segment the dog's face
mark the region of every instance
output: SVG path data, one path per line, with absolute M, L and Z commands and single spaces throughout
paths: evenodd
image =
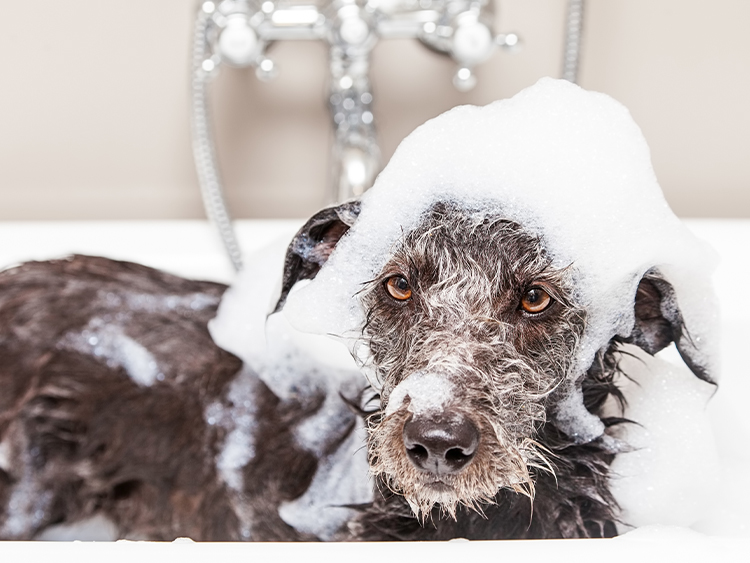
M 570 384 L 580 340 L 586 329 L 586 309 L 578 300 L 576 264 L 564 268 L 554 267 L 541 238 L 500 214 L 444 202 L 433 205 L 391 248 L 384 266 L 351 297 L 360 305 L 364 321 L 358 339 L 367 351 L 364 365 L 380 397 L 380 409 L 368 419 L 370 471 L 389 488 L 404 496 L 417 516 L 425 517 L 435 505 L 454 517 L 459 504 L 480 509 L 504 487 L 533 497 L 535 470 L 552 470 L 544 446 L 538 442 L 539 431 L 567 396 L 559 391 L 562 383 Z M 359 204 L 354 202 L 320 212 L 302 228 L 288 250 L 280 307 L 297 280 L 314 278 L 358 216 Z M 630 342 L 654 354 L 673 341 L 684 344 L 681 318 L 669 284 L 651 274 L 642 278 L 630 307 L 636 321 L 629 337 L 616 337 L 616 342 Z M 696 366 L 696 375 L 709 380 Z
M 473 505 L 491 500 L 502 486 L 531 494 L 534 489 L 528 467 L 545 463 L 534 441 L 536 430 L 544 422 L 548 395 L 565 376 L 584 323 L 584 311 L 573 302 L 570 271 L 553 269 L 538 239 L 507 220 L 473 214 L 452 205 L 437 205 L 424 218 L 418 228 L 402 237 L 385 267 L 363 292 L 362 301 L 367 321 L 362 334 L 380 383 L 381 413 L 371 419 L 369 449 L 372 471 L 405 496 L 416 513 L 427 514 L 435 503 L 453 515 L 458 504 Z

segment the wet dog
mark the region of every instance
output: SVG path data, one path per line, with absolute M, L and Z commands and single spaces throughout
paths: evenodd
M 629 337 L 617 337 L 598 353 L 582 382 L 584 405 L 607 429 L 599 438 L 579 444 L 562 430 L 554 415 L 565 395 L 559 392 L 586 323 L 586 308 L 576 300 L 574 268 L 553 268 L 540 239 L 512 221 L 444 203 L 433 206 L 414 230 L 404 235 L 383 270 L 363 288 L 359 297 L 367 321 L 358 340 L 368 348 L 379 401 L 359 383 L 331 390 L 333 409 L 324 389 L 310 385 L 293 396 L 280 397 L 236 357 L 216 346 L 207 330 L 225 287 L 185 280 L 133 264 L 88 257 L 21 265 L 0 275 L 2 451 L 0 470 L 1 532 L 8 540 L 52 537 L 59 526 L 104 516 L 115 537 L 166 539 L 187 535 L 199 540 L 400 539 L 598 537 L 616 534 L 617 504 L 609 491 L 608 467 L 622 445 L 611 437 L 622 418 L 605 414 L 608 399 L 622 400 L 616 385 L 618 357 L 624 344 L 633 343 L 653 354 L 673 341 L 686 342 L 670 286 L 654 271 L 642 277 L 634 303 L 636 322 Z M 284 508 L 315 489 L 316 476 L 366 445 L 352 438 L 365 420 L 371 483 L 366 470 L 340 477 L 337 488 L 352 480 L 373 488 L 370 501 L 341 508 L 324 533 L 312 533 Z M 359 204 L 352 203 L 318 213 L 297 234 L 287 252 L 279 314 L 290 291 L 303 279 L 313 279 L 359 214 Z M 325 433 L 316 449 L 300 439 L 300 427 L 323 414 Z M 331 520 L 324 507 L 316 518 Z M 695 366 L 697 376 L 710 377 Z
M 597 352 L 580 383 L 582 405 L 605 429 L 596 439 L 581 439 L 568 431 L 564 413 L 570 396 L 562 384 L 572 368 L 587 321 L 587 309 L 578 299 L 575 267 L 555 268 L 541 239 L 515 222 L 452 202 L 440 202 L 429 208 L 412 231 L 405 233 L 391 250 L 387 262 L 374 279 L 364 284 L 358 297 L 365 321 L 356 339 L 368 352 L 363 364 L 379 394 L 378 408 L 367 417 L 369 463 L 377 494 L 347 525 L 357 539 L 398 539 L 604 537 L 615 535 L 619 508 L 609 489 L 609 467 L 617 452 L 627 451 L 627 445 L 617 439 L 617 427 L 626 421 L 621 415 L 624 398 L 618 388 L 619 359 L 632 344 L 652 355 L 674 342 L 697 377 L 710 382 L 712 378 L 693 356 L 694 352 L 671 286 L 655 269 L 642 276 L 631 306 L 635 321 L 630 334 L 615 336 Z M 313 278 L 350 225 L 355 225 L 359 207 L 355 202 L 319 213 L 299 232 L 288 253 L 281 301 L 299 279 Z
M 543 81 L 512 99 L 486 108 L 458 108 L 413 132 L 363 199 L 323 210 L 310 218 L 289 244 L 279 273 L 251 264 L 230 291 L 221 285 L 185 280 L 137 265 L 90 257 L 22 265 L 0 273 L 0 537 L 12 539 L 58 537 L 73 524 L 104 523 L 108 536 L 165 540 L 187 535 L 196 540 L 408 540 L 603 537 L 615 535 L 621 512 L 611 491 L 612 461 L 629 448 L 624 441 L 620 359 L 636 347 L 651 355 L 673 344 L 694 376 L 713 383 L 708 256 L 668 209 L 653 176 L 647 147 L 626 111 L 614 101 L 563 82 Z M 338 362 L 319 342 L 330 339 L 346 361 Z

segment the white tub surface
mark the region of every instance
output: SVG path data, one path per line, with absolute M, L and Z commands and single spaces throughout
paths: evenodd
M 546 561 L 592 560 L 609 561 L 707 561 L 725 558 L 731 561 L 750 561 L 750 500 L 750 443 L 750 417 L 747 402 L 750 395 L 750 368 L 746 359 L 750 335 L 750 220 L 721 220 L 697 219 L 685 221 L 697 235 L 711 243 L 722 258 L 714 279 L 722 310 L 722 375 L 719 389 L 710 406 L 719 452 L 729 471 L 717 478 L 717 488 L 743 500 L 712 516 L 713 521 L 702 526 L 703 534 L 688 529 L 657 526 L 642 528 L 611 540 L 554 540 L 491 542 L 452 542 L 440 544 L 198 544 L 183 539 L 171 544 L 140 542 L 88 543 L 7 542 L 0 545 L 0 561 L 58 560 L 87 562 L 112 561 L 270 561 L 378 562 L 387 561 L 452 561 L 470 558 L 474 561 L 531 560 L 544 556 Z M 125 222 L 0 222 L 0 268 L 26 260 L 50 259 L 74 253 L 93 254 L 138 262 L 187 277 L 230 282 L 234 274 L 210 225 L 203 221 L 129 221 Z M 280 237 L 291 237 L 303 220 L 249 220 L 237 222 L 237 231 L 244 253 L 249 253 Z

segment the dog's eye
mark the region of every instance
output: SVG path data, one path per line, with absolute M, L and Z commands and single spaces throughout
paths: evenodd
M 524 294 L 521 300 L 521 306 L 527 313 L 540 313 L 549 307 L 552 302 L 552 299 L 548 293 L 543 289 L 539 287 L 532 287 Z
M 407 280 L 402 276 L 396 275 L 386 279 L 385 286 L 386 290 L 391 297 L 397 300 L 402 301 L 408 300 L 412 296 L 412 291 Z

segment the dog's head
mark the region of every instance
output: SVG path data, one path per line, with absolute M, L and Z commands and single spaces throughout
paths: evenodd
M 566 84 L 546 83 L 505 104 L 456 110 L 422 127 L 406 141 L 364 200 L 325 210 L 308 220 L 288 249 L 280 305 L 297 328 L 344 338 L 381 398 L 380 410 L 370 420 L 369 447 L 371 470 L 389 486 L 404 495 L 416 513 L 426 514 L 435 503 L 451 514 L 459 504 L 476 505 L 490 501 L 502 487 L 532 494 L 534 468 L 546 464 L 536 433 L 549 419 L 573 442 L 584 443 L 601 437 L 605 425 L 584 406 L 580 387 L 599 354 L 616 342 L 630 342 L 653 354 L 674 342 L 695 375 L 711 382 L 710 343 L 697 302 L 708 285 L 696 255 L 694 239 L 684 231 L 664 203 L 649 167 L 647 149 L 619 105 Z M 640 198 L 637 217 L 622 216 L 630 196 Z

